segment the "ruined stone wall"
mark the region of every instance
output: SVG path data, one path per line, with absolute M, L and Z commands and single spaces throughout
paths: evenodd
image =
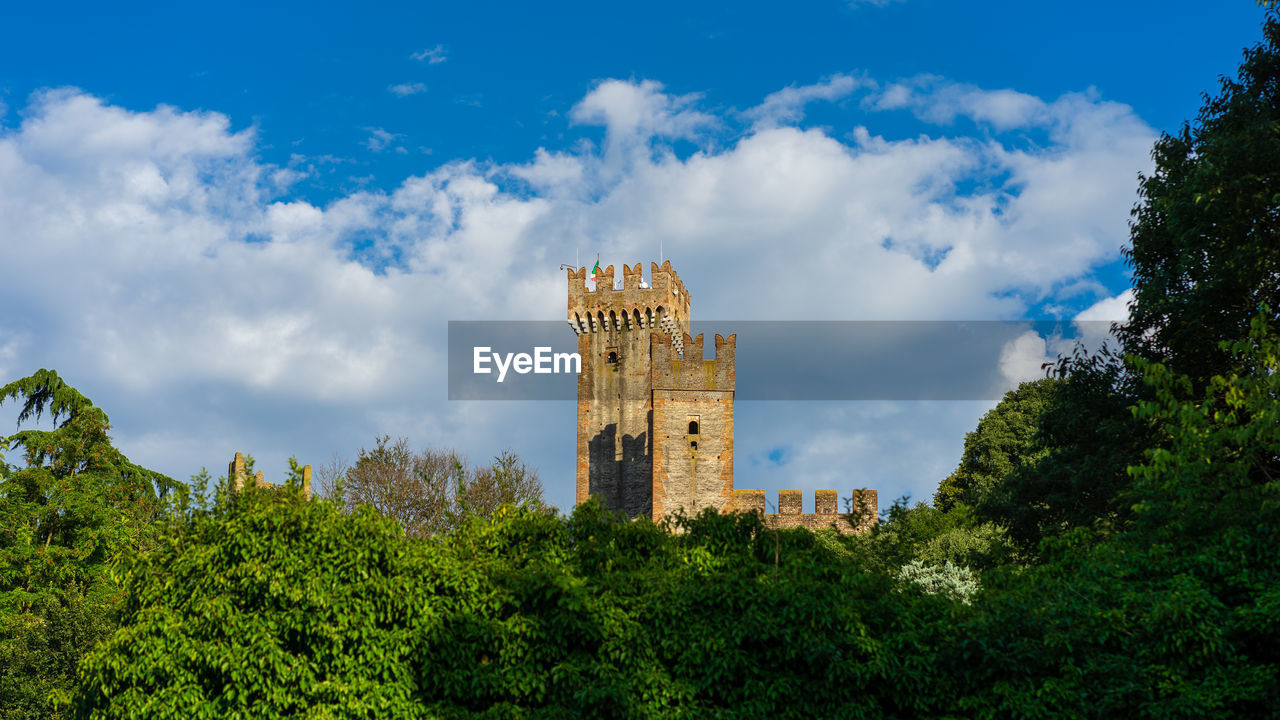
M 766 496 L 763 490 L 745 490 L 734 490 L 732 510 L 738 512 L 755 512 L 761 515 L 767 528 L 803 527 L 812 530 L 834 527 L 840 533 L 865 532 L 878 520 L 878 495 L 876 490 L 862 489 L 853 491 L 852 496 L 863 521 L 855 528 L 838 505 L 839 500 L 837 491 L 829 489 L 816 490 L 815 513 L 803 513 L 803 499 L 801 490 L 779 490 L 778 513 L 767 513 Z
M 245 486 L 253 486 L 273 489 L 281 487 L 265 481 L 263 471 L 259 470 L 251 478 L 246 471 L 246 461 L 242 453 L 236 452 L 234 457 L 229 466 L 227 478 L 232 492 L 240 492 Z M 310 465 L 305 465 L 303 469 L 302 491 L 305 498 L 309 499 L 311 495 L 311 477 L 312 469 Z

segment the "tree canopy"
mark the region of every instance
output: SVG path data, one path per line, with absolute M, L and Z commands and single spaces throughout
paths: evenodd
M 0 401 L 22 400 L 19 425 L 48 413 L 57 425 L 53 430 L 22 430 L 5 438 L 5 446 L 20 448 L 27 464 L 22 469 L 0 464 L 0 715 L 7 717 L 59 717 L 54 705 L 74 686 L 77 661 L 95 642 L 113 631 L 112 613 L 123 593 L 110 574 L 111 564 L 122 555 L 145 547 L 153 538 L 153 523 L 163 510 L 163 498 L 181 486 L 167 476 L 133 464 L 110 443 L 108 415 L 51 370 L 43 370 L 0 387 Z

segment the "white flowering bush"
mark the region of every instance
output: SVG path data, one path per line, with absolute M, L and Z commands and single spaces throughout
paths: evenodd
M 942 565 L 929 565 L 920 560 L 915 560 L 901 567 L 898 576 L 899 580 L 916 584 L 929 594 L 941 594 L 964 603 L 968 604 L 971 596 L 979 589 L 978 580 L 974 572 L 966 566 L 958 566 L 949 561 Z

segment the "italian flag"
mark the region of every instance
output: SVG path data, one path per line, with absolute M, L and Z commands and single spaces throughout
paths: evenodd
M 592 282 L 596 282 L 598 278 L 601 273 L 601 270 L 598 259 L 593 269 L 590 279 Z

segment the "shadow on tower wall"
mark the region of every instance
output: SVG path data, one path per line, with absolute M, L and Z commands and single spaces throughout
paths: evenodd
M 591 496 L 599 498 L 605 508 L 632 518 L 642 514 L 652 515 L 652 460 L 648 445 L 648 433 L 642 433 L 638 436 L 624 435 L 618 441 L 616 424 L 610 424 L 588 442 L 589 460 L 588 492 Z

